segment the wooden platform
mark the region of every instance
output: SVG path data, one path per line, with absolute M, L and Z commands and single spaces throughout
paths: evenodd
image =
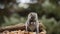
M 24 24 L 16 24 L 18 25 L 13 25 L 4 27 L 0 27 L 0 34 L 36 34 L 36 32 L 26 32 L 25 29 L 26 29 Z M 40 32 L 39 34 L 46 34 L 46 32 L 44 33 L 43 31 L 42 33 Z
M 8 31 L 4 31 L 0 33 L 1 34 L 36 34 L 36 32 L 26 32 L 24 29 L 23 31 L 19 30 L 17 31 L 10 31 L 10 32 Z

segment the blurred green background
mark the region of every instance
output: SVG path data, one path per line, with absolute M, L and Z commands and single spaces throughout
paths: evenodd
M 27 17 L 30 12 L 36 12 L 38 14 L 38 17 L 40 22 L 41 21 L 46 26 L 47 34 L 60 34 L 60 0 L 37 0 L 38 2 L 37 3 L 19 3 L 19 2 L 17 2 L 17 0 L 0 0 L 0 27 L 3 27 L 3 26 L 15 25 L 15 24 L 19 24 L 19 23 L 25 23 L 27 19 Z M 32 1 L 35 1 L 35 0 L 32 0 Z M 19 0 L 18 1 L 19 1 Z

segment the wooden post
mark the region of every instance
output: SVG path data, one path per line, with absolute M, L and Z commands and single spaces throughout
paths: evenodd
M 7 31 L 7 34 L 11 33 L 8 31 Z
M 16 32 L 12 31 L 11 30 L 10 34 L 14 34 Z
M 20 34 L 21 30 L 20 31 L 19 29 L 18 34 Z
M 5 31 L 1 34 L 9 34 L 9 31 Z
M 29 32 L 29 34 L 36 34 L 36 32 Z
M 19 34 L 24 34 L 25 31 L 21 31 L 21 33 Z
M 5 32 L 2 32 L 2 34 L 5 34 Z

